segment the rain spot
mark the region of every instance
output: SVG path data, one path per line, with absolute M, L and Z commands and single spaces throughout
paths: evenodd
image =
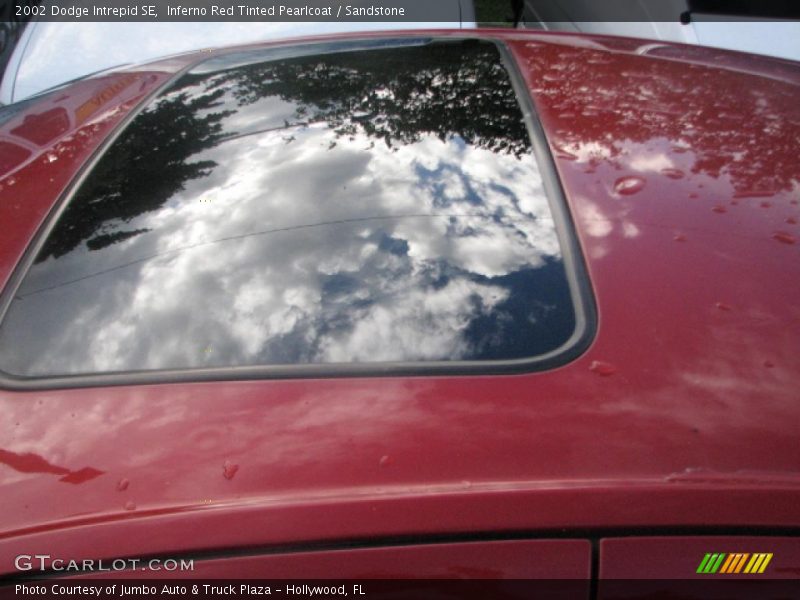
M 798 220 L 794 217 L 788 217 L 785 222 L 788 224 L 793 224 L 791 225 L 797 224 Z
M 773 239 L 785 244 L 796 244 L 796 238 L 792 235 L 788 233 L 784 232 L 777 232 L 772 235 Z
M 673 168 L 663 168 L 660 172 L 667 177 L 671 179 L 675 179 L 675 180 L 684 178 L 685 174 L 682 170 Z
M 684 234 L 676 234 L 673 238 L 674 241 L 679 242 L 685 242 L 687 238 L 686 237 Z
M 767 201 L 764 201 L 760 203 L 760 206 L 763 208 L 769 208 L 773 205 L 771 203 Z
M 769 360 L 765 360 L 763 364 L 764 367 L 770 369 L 775 367 L 773 366 L 775 366 L 773 362 Z
M 390 456 L 386 455 L 384 455 L 380 458 L 379 462 L 379 466 L 384 467 L 389 465 L 393 462 Z
M 609 376 L 614 374 L 617 370 L 616 366 L 610 363 L 602 361 L 595 360 L 589 365 L 589 370 L 601 376 Z
M 625 176 L 627 177 L 622 177 L 616 180 L 614 184 L 614 190 L 621 195 L 632 195 L 642 190 L 646 183 L 644 178 L 636 176 Z
M 578 158 L 578 156 L 564 149 L 559 147 L 555 147 L 556 153 L 557 158 L 559 158 L 571 161 L 576 161 Z
M 732 306 L 728 304 L 721 302 L 717 302 L 715 305 L 717 309 L 721 310 L 722 311 L 730 311 L 732 310 Z
M 727 212 L 727 208 L 725 206 L 721 205 L 715 205 L 711 210 L 716 213 L 722 214 Z
M 134 502 L 129 500 L 125 503 L 124 508 L 127 511 L 131 511 L 136 510 L 137 506 Z
M 129 480 L 125 478 L 123 478 L 118 481 L 116 485 L 116 490 L 120 492 L 127 490 L 129 486 Z
M 229 461 L 225 461 L 223 465 L 223 474 L 224 478 L 228 480 L 232 480 L 238 471 L 240 466 Z

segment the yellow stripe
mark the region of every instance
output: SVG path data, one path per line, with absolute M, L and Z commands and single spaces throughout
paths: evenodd
M 760 554 L 756 553 L 757 554 L 753 554 L 749 562 L 745 568 L 743 573 L 751 573 L 752 569 L 760 556 L 762 556 Z
M 733 560 L 735 556 L 734 554 L 729 554 L 723 565 L 720 570 L 719 573 L 723 574 L 726 573 L 729 566 Z
M 751 570 L 751 573 L 758 573 L 758 570 L 763 561 L 766 556 L 765 552 L 754 555 L 757 556 L 757 560 L 755 564 L 753 566 Z
M 750 555 L 748 554 L 750 553 L 744 553 L 741 558 L 736 567 L 735 572 L 736 574 L 740 573 L 741 570 L 744 565 L 745 562 Z
M 759 573 L 764 573 L 765 570 L 767 566 L 771 560 L 773 556 L 773 553 L 767 553 L 764 562 L 762 563 L 758 572 Z

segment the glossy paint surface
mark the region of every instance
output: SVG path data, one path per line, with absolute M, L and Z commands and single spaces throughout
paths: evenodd
M 506 532 L 547 537 L 547 532 L 627 531 L 750 527 L 795 532 L 800 528 L 800 348 L 799 171 L 797 156 L 800 75 L 796 66 L 736 55 L 687 62 L 650 56 L 634 40 L 488 32 L 507 41 L 531 93 L 553 151 L 590 274 L 598 309 L 600 330 L 586 354 L 559 369 L 527 375 L 228 382 L 0 393 L 5 426 L 0 432 L 0 492 L 5 510 L 0 521 L 0 568 L 8 573 L 21 548 L 42 549 L 65 556 L 114 557 L 125 539 L 125 555 L 179 552 L 226 547 L 291 547 L 312 541 L 362 540 Z M 44 187 L 14 208 L 4 179 L 0 212 L 22 226 L 2 240 L 3 280 L 54 199 L 58 186 Z M 29 191 L 47 171 L 39 166 L 15 175 Z M 61 168 L 75 171 L 77 160 Z
M 424 39 L 351 46 L 341 44 L 313 45 L 296 51 L 238 53 L 197 65 L 141 112 L 100 160 L 59 219 L 21 285 L 0 329 L 0 368 L 15 376 L 44 376 L 163 369 L 316 363 L 408 362 L 523 359 L 550 353 L 567 343 L 577 326 L 558 237 L 520 106 L 496 45 L 488 42 L 433 42 Z

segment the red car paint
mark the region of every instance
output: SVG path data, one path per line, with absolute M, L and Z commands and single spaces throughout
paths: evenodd
M 39 552 L 70 559 L 186 554 L 240 548 L 281 553 L 358 540 L 381 548 L 399 538 L 421 544 L 462 537 L 487 540 L 507 534 L 522 538 L 600 538 L 618 535 L 737 534 L 744 530 L 792 536 L 800 530 L 800 246 L 797 242 L 800 193 L 800 67 L 794 63 L 693 48 L 687 58 L 678 45 L 665 58 L 636 40 L 488 30 L 475 34 L 504 41 L 509 47 L 529 89 L 552 150 L 589 271 L 600 320 L 595 340 L 585 355 L 558 369 L 524 375 L 217 382 L 0 393 L 0 408 L 6 425 L 0 432 L 0 573 L 14 573 L 14 556 Z M 0 178 L 0 281 L 4 284 L 59 195 L 126 113 L 176 70 L 200 58 L 190 55 L 133 72 L 143 80 L 109 96 L 96 114 L 40 146 Z M 63 102 L 69 113 L 128 76 L 129 72 L 66 87 Z M 2 127 L 3 142 L 24 122 L 22 114 Z M 413 560 L 391 575 L 427 574 Z M 570 564 L 573 573 L 586 573 L 586 550 Z M 50 98 L 27 109 L 30 116 L 53 109 Z M 463 563 L 445 553 L 437 558 L 442 569 Z M 246 571 L 244 559 L 232 562 L 231 575 Z M 686 576 L 677 567 L 662 576 Z

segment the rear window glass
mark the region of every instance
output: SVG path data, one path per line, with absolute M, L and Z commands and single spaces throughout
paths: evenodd
M 188 72 L 137 115 L 94 166 L 57 219 L 14 296 L 0 328 L 0 368 L 10 375 L 27 377 L 209 368 L 519 360 L 545 356 L 563 347 L 576 333 L 576 312 L 562 247 L 519 101 L 496 45 L 480 41 L 385 40 L 353 46 L 330 44 L 245 52 L 214 58 Z

